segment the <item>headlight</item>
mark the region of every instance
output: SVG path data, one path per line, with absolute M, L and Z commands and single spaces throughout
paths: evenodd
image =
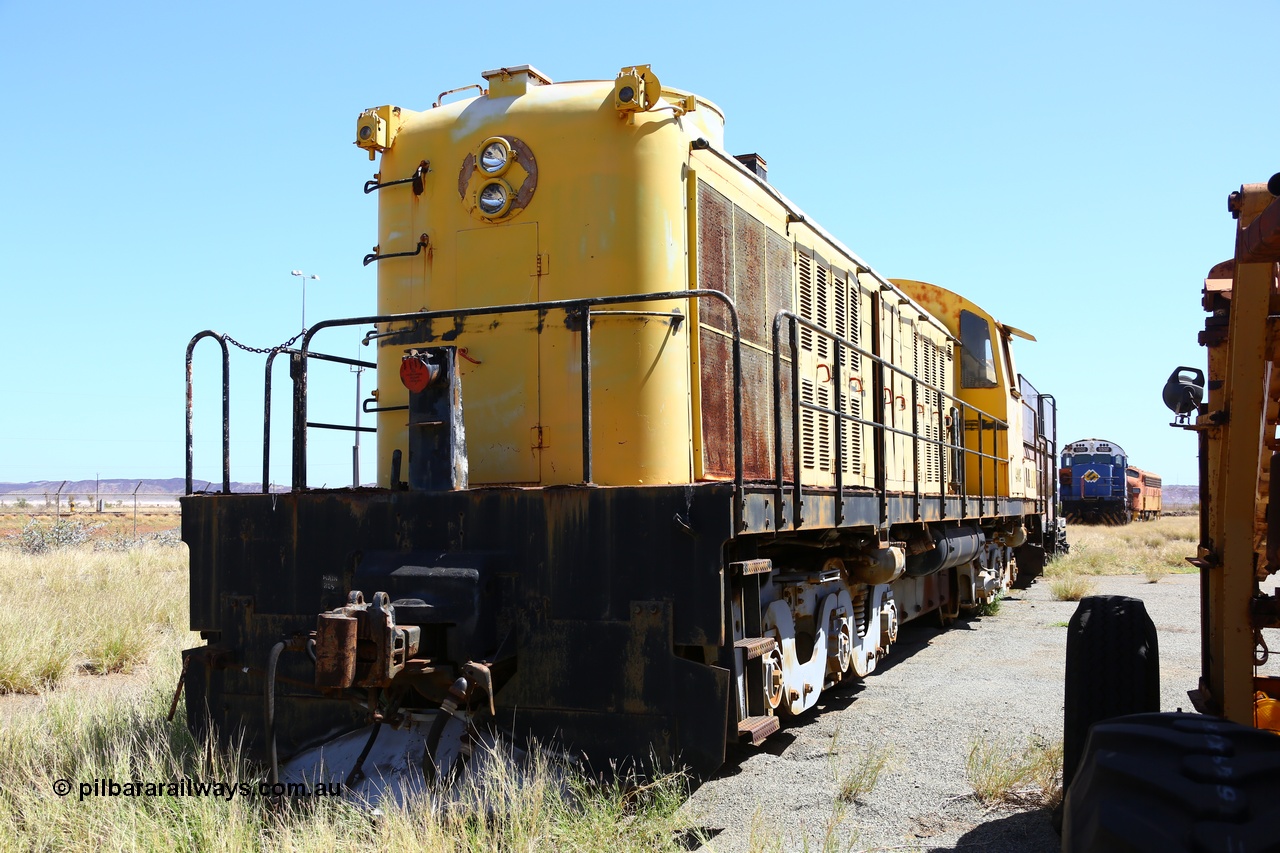
M 483 223 L 498 224 L 518 215 L 528 204 L 536 189 L 538 170 L 533 154 L 526 143 L 517 137 L 495 135 L 484 138 L 479 144 L 469 148 L 462 162 L 458 180 L 459 199 L 468 214 Z
M 478 194 L 477 201 L 479 208 L 484 215 L 491 217 L 498 217 L 505 213 L 511 202 L 511 193 L 509 188 L 503 181 L 493 180 L 482 186 Z
M 496 176 L 500 175 L 506 171 L 512 159 L 512 150 L 509 143 L 501 137 L 493 137 L 484 141 L 480 147 L 480 153 L 478 159 L 478 164 L 481 171 L 488 175 Z

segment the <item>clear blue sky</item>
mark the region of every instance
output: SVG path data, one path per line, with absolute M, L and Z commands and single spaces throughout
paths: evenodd
M 622 64 L 650 63 L 665 84 L 698 92 L 725 109 L 729 149 L 764 155 L 772 183 L 885 275 L 934 281 L 973 298 L 1002 320 L 1038 335 L 1015 353 L 1021 373 L 1061 402 L 1061 440 L 1100 436 L 1122 443 L 1135 463 L 1175 482 L 1194 482 L 1194 438 L 1171 428 L 1158 396 L 1165 377 L 1178 364 L 1201 365 L 1199 292 L 1205 272 L 1231 252 L 1233 223 L 1224 209 L 1228 191 L 1280 171 L 1280 123 L 1268 46 L 1249 46 L 1280 31 L 1280 6 L 1274 3 L 666 3 L 595 5 L 456 3 L 18 3 L 0 0 L 0 294 L 0 480 L 180 476 L 183 469 L 183 355 L 192 333 L 212 327 L 258 347 L 281 342 L 300 328 L 301 295 L 295 267 L 322 277 L 307 288 L 307 321 L 373 312 L 375 279 L 360 259 L 375 241 L 375 201 L 360 191 L 375 167 L 350 143 L 359 110 L 384 103 L 425 110 L 442 90 L 477 82 L 483 69 L 529 62 L 554 79 L 612 78 Z M 262 361 L 233 354 L 233 478 L 257 481 L 261 467 Z M 197 478 L 218 478 L 216 346 L 197 352 Z M 350 435 L 313 440 L 312 485 L 349 481 Z M 332 399 L 312 417 L 349 421 L 354 409 L 353 382 L 333 370 Z M 278 430 L 272 478 L 288 480 L 285 428 Z M 283 363 L 277 377 L 278 426 L 287 427 L 287 378 Z M 331 347 L 356 356 L 358 344 L 333 338 Z

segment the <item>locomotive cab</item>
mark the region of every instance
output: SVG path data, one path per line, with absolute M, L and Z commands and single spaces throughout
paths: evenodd
M 965 476 L 969 483 L 995 484 L 998 494 L 1038 499 L 1044 497 L 1036 470 L 1034 429 L 1037 412 L 1022 403 L 1023 394 L 1013 359 L 1012 337 L 1036 340 L 1027 333 L 999 322 L 972 301 L 939 286 L 919 281 L 893 279 L 894 283 L 941 320 L 960 342 L 961 360 L 957 395 L 975 408 L 993 417 L 987 422 L 968 417 L 964 425 L 968 446 L 977 447 L 983 456 L 972 456 L 967 462 Z M 1034 437 L 1030 447 L 1021 447 L 1009 438 L 1026 434 Z

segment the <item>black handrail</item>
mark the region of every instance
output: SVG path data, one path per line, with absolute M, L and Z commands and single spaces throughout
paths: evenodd
M 579 314 L 583 325 L 581 352 L 583 379 L 582 383 L 584 484 L 591 482 L 591 434 L 590 331 L 591 309 L 596 306 L 667 300 L 712 298 L 722 301 L 728 310 L 732 328 L 733 348 L 734 422 L 734 509 L 735 531 L 743 530 L 743 478 L 741 360 L 741 339 L 738 314 L 732 298 L 716 290 L 697 289 L 665 292 L 596 297 L 383 315 L 324 321 L 311 327 L 304 336 L 300 351 L 303 357 L 295 359 L 294 375 L 293 486 L 295 490 L 306 488 L 307 371 L 306 360 L 312 338 L 323 329 L 356 325 L 410 323 L 447 318 L 460 322 L 467 317 L 528 312 L 564 311 L 568 315 Z
M 945 459 L 946 449 L 959 451 L 963 458 L 979 459 L 979 517 L 984 511 L 984 459 L 1008 467 L 1009 460 L 993 455 L 998 446 L 998 435 L 993 436 L 993 454 L 983 452 L 983 433 L 988 423 L 995 434 L 1002 427 L 1007 431 L 1007 423 L 972 406 L 953 394 L 932 385 L 906 370 L 803 317 L 784 309 L 775 315 L 773 326 L 774 396 L 775 522 L 779 529 L 785 524 L 784 500 L 786 491 L 783 463 L 784 453 L 782 437 L 782 363 L 781 338 L 783 321 L 788 321 L 792 384 L 791 395 L 793 424 L 792 437 L 793 464 L 792 503 L 793 527 L 800 528 L 803 520 L 801 512 L 803 497 L 800 411 L 804 409 L 834 417 L 836 426 L 837 466 L 836 473 L 837 507 L 843 504 L 842 450 L 845 421 L 872 427 L 877 437 L 877 460 L 884 460 L 888 433 L 912 437 L 916 471 L 915 494 L 915 516 L 919 518 L 921 495 L 919 487 L 919 442 L 923 441 L 938 447 L 940 457 L 939 496 L 944 506 L 947 481 Z M 888 426 L 881 392 L 874 395 L 875 413 L 871 420 L 801 400 L 798 333 L 801 326 L 835 343 L 835 382 L 842 382 L 842 349 L 846 348 L 871 360 L 877 386 L 883 386 L 883 374 L 886 369 L 909 379 L 912 389 L 912 431 Z M 920 387 L 939 395 L 939 404 L 944 400 L 957 404 L 960 408 L 953 421 L 958 421 L 958 443 L 920 435 L 916 406 Z M 965 441 L 967 426 L 966 414 L 971 411 L 977 415 L 978 451 L 967 448 Z M 883 499 L 887 489 L 887 474 L 881 461 L 876 462 L 876 489 Z M 965 467 L 962 463 L 957 470 L 961 480 L 961 517 L 967 517 Z M 940 405 L 939 436 L 946 435 L 945 420 Z M 998 480 L 993 486 L 993 500 L 998 498 Z M 837 407 L 842 399 L 839 387 L 835 395 Z M 882 505 L 881 524 L 885 522 L 885 509 Z M 837 509 L 837 525 L 843 513 Z
M 186 436 L 185 493 L 190 496 L 193 492 L 193 350 L 197 343 L 204 338 L 212 338 L 218 341 L 222 351 L 222 365 L 223 391 L 222 395 L 223 433 L 222 437 L 223 449 L 223 493 L 230 493 L 229 429 L 229 383 L 229 352 L 225 335 L 212 330 L 205 330 L 193 336 L 186 350 Z
M 273 376 L 272 369 L 275 356 L 282 352 L 290 355 L 291 359 L 303 357 L 301 351 L 288 348 L 273 348 L 268 354 L 266 359 L 264 385 L 264 419 L 262 493 L 269 493 L 269 484 L 272 383 Z M 306 353 L 306 357 L 360 367 L 376 369 L 376 363 L 318 353 Z M 375 429 L 358 428 L 353 426 L 322 424 L 321 428 L 367 432 L 376 432 Z

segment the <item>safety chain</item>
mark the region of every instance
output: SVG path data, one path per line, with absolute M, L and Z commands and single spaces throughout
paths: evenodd
M 275 352 L 285 351 L 290 347 L 308 331 L 304 329 L 283 343 L 274 347 L 266 348 L 257 348 L 246 345 L 236 340 L 228 335 L 224 335 L 225 340 L 240 349 L 251 353 L 260 354 L 269 354 Z
M 1254 652 L 1254 662 L 1256 666 L 1260 667 L 1265 665 L 1269 661 L 1270 651 L 1260 629 L 1254 632 L 1255 647 Z

